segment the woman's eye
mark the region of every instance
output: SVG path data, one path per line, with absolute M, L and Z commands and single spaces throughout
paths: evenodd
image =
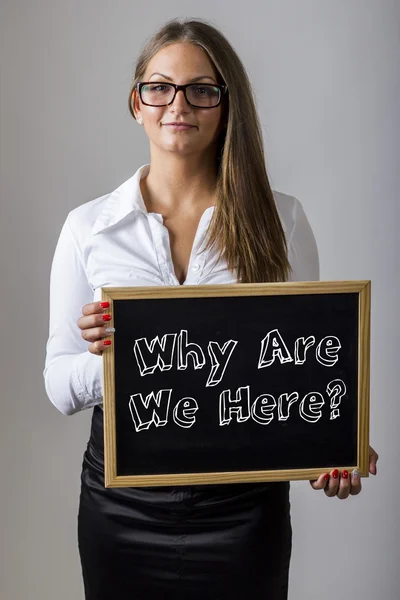
M 161 84 L 155 84 L 153 85 L 149 84 L 151 85 L 147 85 L 142 88 L 145 94 L 146 93 L 160 93 L 169 92 L 170 88 L 170 86 Z

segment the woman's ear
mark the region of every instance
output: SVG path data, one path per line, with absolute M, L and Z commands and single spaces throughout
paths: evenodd
M 132 93 L 131 100 L 131 104 L 136 120 L 140 122 L 140 105 L 138 96 L 137 89 L 135 88 Z

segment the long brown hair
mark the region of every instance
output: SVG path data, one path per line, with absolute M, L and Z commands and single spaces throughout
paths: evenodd
M 217 183 L 215 208 L 208 232 L 207 248 L 214 247 L 226 261 L 229 269 L 235 272 L 240 283 L 283 281 L 287 280 L 290 267 L 285 236 L 269 182 L 266 169 L 261 128 L 256 108 L 253 91 L 243 64 L 231 45 L 219 30 L 201 19 L 173 19 L 161 27 L 143 48 L 137 61 L 134 78 L 129 96 L 129 107 L 131 114 L 135 118 L 132 102 L 132 95 L 137 83 L 142 79 L 151 58 L 166 45 L 179 42 L 188 42 L 199 46 L 206 52 L 218 75 L 220 82 L 227 85 L 228 91 L 223 100 L 221 117 L 226 124 L 218 140 L 217 161 Z

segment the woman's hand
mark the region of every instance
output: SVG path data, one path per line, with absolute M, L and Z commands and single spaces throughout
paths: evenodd
M 349 475 L 348 471 L 345 470 L 340 474 L 336 468 L 329 474 L 322 474 L 317 480 L 309 481 L 314 490 L 324 490 L 326 496 L 331 497 L 337 496 L 340 499 L 346 499 L 350 495 L 358 495 L 362 490 L 361 480 L 356 469 Z M 374 475 L 378 474 L 376 465 L 379 456 L 370 445 L 369 450 L 369 472 Z
M 112 342 L 111 339 L 105 339 L 116 331 L 110 324 L 111 316 L 107 311 L 109 304 L 108 302 L 94 302 L 83 306 L 82 311 L 83 316 L 78 319 L 77 323 L 82 332 L 81 335 L 84 340 L 90 343 L 88 348 L 89 352 L 97 355 L 101 355 L 105 347 L 110 346 Z

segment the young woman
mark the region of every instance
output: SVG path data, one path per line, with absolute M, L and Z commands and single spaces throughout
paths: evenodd
M 288 483 L 216 485 L 151 488 L 104 488 L 101 354 L 112 342 L 114 331 L 105 305 L 99 301 L 101 286 L 182 285 L 319 279 L 319 265 L 315 239 L 301 205 L 295 198 L 271 191 L 266 171 L 261 132 L 251 87 L 242 63 L 224 36 L 209 24 L 198 20 L 172 21 L 160 29 L 141 52 L 128 102 L 131 113 L 149 137 L 151 160 L 116 190 L 70 212 L 61 233 L 52 266 L 50 333 L 47 349 L 45 380 L 48 397 L 63 414 L 72 414 L 94 406 L 91 435 L 84 457 L 78 524 L 78 541 L 87 600 L 170 599 L 243 599 L 284 600 L 287 596 L 291 540 Z M 311 484 L 340 499 L 360 492 L 361 484 L 358 475 L 332 471 Z M 376 455 L 371 449 L 371 472 L 375 472 Z

